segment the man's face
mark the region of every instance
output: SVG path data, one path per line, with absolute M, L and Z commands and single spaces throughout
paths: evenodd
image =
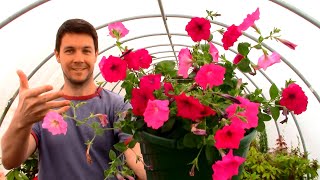
M 98 53 L 95 51 L 93 39 L 90 35 L 85 34 L 67 33 L 62 38 L 60 48 L 60 52 L 55 51 L 56 58 L 61 65 L 65 78 L 66 83 L 70 83 L 74 85 L 81 85 L 92 80 L 93 75 L 94 65 L 96 61 Z

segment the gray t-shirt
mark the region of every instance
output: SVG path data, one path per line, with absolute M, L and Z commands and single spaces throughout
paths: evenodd
M 108 168 L 109 156 L 109 151 L 118 141 L 123 141 L 130 136 L 117 130 L 106 130 L 102 136 L 97 136 L 94 141 L 90 151 L 90 153 L 92 160 L 92 164 L 88 164 L 86 157 L 86 147 L 85 142 L 92 139 L 94 135 L 93 129 L 85 125 L 77 126 L 74 120 L 67 118 L 68 128 L 66 135 L 53 135 L 46 129 L 42 129 L 42 121 L 39 122 L 33 125 L 32 133 L 36 140 L 39 153 L 39 180 L 100 180 L 104 179 L 103 171 Z M 132 107 L 129 103 L 124 103 L 124 99 L 119 95 L 110 91 L 102 89 L 99 89 L 95 94 L 87 96 L 77 97 L 64 97 L 76 104 L 80 102 L 85 102 L 87 103 L 76 110 L 77 118 L 79 119 L 83 119 L 91 115 L 89 113 L 100 114 L 107 114 L 109 122 L 106 127 L 113 127 L 113 122 L 117 121 L 117 112 L 122 112 Z M 74 117 L 71 108 L 67 112 L 68 116 Z M 100 122 L 98 118 L 93 118 L 88 122 L 95 121 Z

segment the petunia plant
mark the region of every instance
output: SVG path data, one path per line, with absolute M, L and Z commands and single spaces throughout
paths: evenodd
M 121 43 L 121 38 L 125 37 L 129 32 L 121 22 L 110 24 L 108 26 L 110 36 L 116 39 L 116 45 L 119 49 L 119 55 L 104 56 L 99 63 L 100 71 L 106 82 L 122 82 L 121 86 L 125 91 L 125 100 L 131 103 L 132 109 L 119 114 L 120 121 L 113 126 L 128 134 L 132 134 L 132 138 L 125 142 L 119 143 L 113 147 L 118 150 L 123 152 L 141 140 L 139 133 L 143 131 L 163 138 L 174 139 L 179 143 L 180 148 L 192 148 L 207 152 L 217 150 L 221 155 L 220 159 L 212 163 L 212 178 L 216 180 L 227 180 L 238 174 L 239 166 L 245 162 L 245 157 L 236 156 L 233 152 L 239 148 L 240 141 L 248 134 L 256 130 L 263 131 L 265 127 L 264 122 L 272 119 L 278 120 L 281 112 L 286 118 L 281 122 L 286 122 L 288 113 L 300 114 L 307 109 L 308 99 L 300 86 L 291 79 L 286 81 L 283 88 L 279 88 L 273 83 L 269 90 L 270 99 L 265 99 L 260 88 L 250 92 L 245 91 L 247 84 L 235 76 L 237 71 L 251 75 L 255 75 L 257 70 L 266 70 L 271 66 L 282 61 L 278 52 L 269 52 L 261 43 L 271 40 L 282 43 L 290 48 L 295 49 L 297 45 L 287 40 L 280 38 L 280 29 L 274 28 L 266 35 L 262 34 L 256 23 L 260 16 L 259 7 L 254 12 L 250 14 L 238 25 L 233 24 L 226 29 L 214 29 L 209 21 L 220 15 L 207 10 L 208 15 L 204 18 L 200 17 L 191 18 L 185 28 L 186 32 L 195 43 L 191 48 L 186 47 L 180 49 L 177 62 L 170 60 L 164 60 L 152 65 L 152 58 L 147 49 L 131 49 Z M 112 150 L 110 156 L 111 161 L 109 169 L 105 171 L 106 177 L 120 175 L 128 176 L 131 172 Z M 225 53 L 219 51 L 212 41 L 218 33 L 222 34 L 222 45 L 225 52 L 236 45 L 237 52 L 232 59 L 227 59 Z M 249 28 L 254 28 L 259 40 L 254 44 L 247 42 L 238 42 L 238 38 Z M 54 120 L 44 123 L 43 127 L 49 127 L 53 133 L 64 133 L 64 127 L 58 117 Z M 106 129 L 102 127 L 107 123 L 105 115 L 91 115 L 88 119 L 98 117 L 101 123 L 100 127 L 91 125 L 97 133 Z M 195 170 L 200 162 L 196 154 L 190 165 L 190 175 L 197 173 Z M 70 117 L 81 125 L 90 121 L 84 120 L 77 120 L 76 117 Z M 262 54 L 259 58 L 255 59 L 250 54 L 253 52 Z M 88 144 L 88 152 L 94 138 Z M 137 160 L 142 161 L 142 157 L 137 156 Z M 211 162 L 211 157 L 207 155 L 207 160 Z M 121 171 L 118 166 L 125 166 Z M 77 105 L 73 105 L 74 111 Z M 145 164 L 147 169 L 149 164 Z
M 119 56 L 103 57 L 99 64 L 102 75 L 108 83 L 122 81 L 121 87 L 125 89 L 125 99 L 131 103 L 132 107 L 116 126 L 125 132 L 133 135 L 131 142 L 117 145 L 118 149 L 124 150 L 140 140 L 139 132 L 144 131 L 164 138 L 175 139 L 184 147 L 208 151 L 215 148 L 220 152 L 222 159 L 212 163 L 213 179 L 229 179 L 238 174 L 238 168 L 244 162 L 246 158 L 234 155 L 232 151 L 238 149 L 241 139 L 253 130 L 263 131 L 265 127 L 264 122 L 273 119 L 277 121 L 281 113 L 286 117 L 291 110 L 295 115 L 306 111 L 308 100 L 301 87 L 292 80 L 288 80 L 284 87 L 280 89 L 273 83 L 270 88 L 270 99 L 265 99 L 260 88 L 250 93 L 245 91 L 246 84 L 236 77 L 236 71 L 255 75 L 257 70 L 261 69 L 265 70 L 276 63 L 281 63 L 280 55 L 276 52 L 270 52 L 263 46 L 262 42 L 269 40 L 280 42 L 294 50 L 296 45 L 290 41 L 280 38 L 280 29 L 275 28 L 265 37 L 256 25 L 260 15 L 259 8 L 247 16 L 240 25 L 230 25 L 226 30 L 221 29 L 212 31 L 210 20 L 220 15 L 209 11 L 206 18 L 196 17 L 192 18 L 185 27 L 186 32 L 195 43 L 191 48 L 182 48 L 178 55 L 178 61 L 164 60 L 152 65 L 152 57 L 146 49 L 129 49 L 120 42 L 120 35 L 128 33 L 123 24 L 121 29 L 113 28 L 113 24 L 109 25 L 110 34 L 116 35 L 116 44 L 121 52 Z M 211 40 L 216 35 L 214 33 L 222 33 L 222 45 L 225 51 L 237 44 L 237 53 L 232 60 L 227 59 L 224 52 L 219 52 Z M 237 42 L 238 38 L 249 28 L 254 28 L 259 37 L 256 45 L 248 42 Z M 195 160 L 190 163 L 190 175 L 194 175 L 195 167 L 198 167 L 198 159 L 195 155 Z M 261 53 L 261 57 L 256 60 L 257 64 L 252 61 L 250 54 L 254 51 Z

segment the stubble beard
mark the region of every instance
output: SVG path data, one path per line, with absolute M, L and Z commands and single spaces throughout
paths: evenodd
M 93 72 L 91 72 L 87 75 L 85 79 L 81 80 L 77 80 L 65 74 L 67 73 L 63 72 L 65 81 L 67 81 L 69 85 L 73 86 L 71 87 L 79 88 L 83 87 L 87 84 L 88 84 L 90 80 L 93 76 Z

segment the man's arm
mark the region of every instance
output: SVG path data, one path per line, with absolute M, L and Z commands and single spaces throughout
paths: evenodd
M 144 167 L 144 165 L 141 161 L 137 161 L 137 156 L 141 157 L 142 162 L 143 161 L 139 143 L 135 143 L 137 144 L 131 149 L 127 149 L 124 153 L 127 162 L 129 167 L 134 171 L 138 178 L 138 180 L 145 180 L 147 179 L 146 174 Z
M 31 133 L 32 125 L 36 122 L 41 121 L 49 110 L 57 108 L 61 108 L 55 111 L 62 113 L 66 111 L 69 107 L 69 101 L 52 101 L 62 96 L 62 92 L 48 92 L 53 89 L 52 86 L 47 85 L 36 88 L 31 89 L 29 88 L 27 76 L 21 71 L 17 71 L 20 80 L 19 97 L 19 102 L 17 108 L 9 126 L 1 140 L 2 156 L 2 163 L 5 168 L 8 169 L 14 168 L 20 166 L 34 151 L 36 147 L 35 139 L 32 137 Z
M 29 133 L 31 131 L 27 129 L 22 129 L 14 127 L 10 126 L 7 131 L 4 135 L 1 141 L 2 151 L 3 156 L 2 158 L 2 162 L 3 166 L 7 169 L 11 169 L 19 166 L 35 151 L 36 147 L 36 142 L 33 136 Z M 10 154 L 14 154 L 13 158 Z M 14 126 L 14 124 L 10 124 L 12 125 Z

